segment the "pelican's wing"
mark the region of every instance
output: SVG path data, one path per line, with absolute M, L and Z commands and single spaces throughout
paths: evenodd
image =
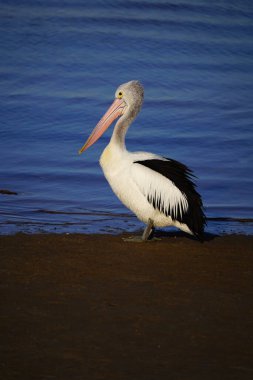
M 154 158 L 143 160 L 135 160 L 131 168 L 131 174 L 134 181 L 142 193 L 153 207 L 171 218 L 187 225 L 193 233 L 199 234 L 203 228 L 205 221 L 200 195 L 196 192 L 194 183 L 192 181 L 192 172 L 184 165 L 174 160 L 166 159 L 162 158 Z

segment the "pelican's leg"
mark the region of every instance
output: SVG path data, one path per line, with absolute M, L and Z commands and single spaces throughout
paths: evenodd
M 127 238 L 123 238 L 124 241 L 129 242 L 145 242 L 152 239 L 152 237 L 154 229 L 153 220 L 149 219 L 148 222 L 147 226 L 146 226 L 144 231 L 142 235 L 143 236 L 134 236 Z
M 149 238 L 152 239 L 152 235 L 154 230 L 153 220 L 152 220 L 149 218 L 147 226 L 145 228 L 141 238 L 142 238 L 143 241 L 147 241 Z

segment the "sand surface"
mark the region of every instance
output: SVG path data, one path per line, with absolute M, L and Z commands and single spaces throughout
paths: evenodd
M 202 244 L 185 236 L 172 237 L 167 235 L 162 236 L 162 240 L 151 243 L 124 243 L 121 236 L 89 235 L 29 235 L 20 234 L 13 236 L 0 236 L 1 264 L 1 328 L 0 379 L 24 379 L 91 380 L 104 379 L 108 380 L 213 379 L 253 379 L 253 236 L 234 236 L 216 237 Z

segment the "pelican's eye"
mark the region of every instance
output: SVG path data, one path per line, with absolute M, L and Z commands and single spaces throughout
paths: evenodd
M 120 98 L 120 100 L 123 96 L 123 92 L 120 91 L 118 94 L 118 98 Z

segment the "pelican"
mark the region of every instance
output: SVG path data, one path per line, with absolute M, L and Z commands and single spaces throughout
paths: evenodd
M 144 89 L 139 81 L 133 80 L 119 86 L 115 94 L 115 99 L 105 114 L 98 123 L 85 143 L 79 151 L 80 154 L 94 144 L 114 121 L 118 119 L 109 143 L 104 150 L 100 158 L 100 164 L 106 178 L 114 192 L 124 205 L 136 215 L 138 219 L 145 223 L 146 227 L 141 237 L 125 239 L 131 241 L 146 241 L 152 238 L 155 227 L 173 226 L 202 240 L 206 220 L 203 210 L 202 198 L 195 189 L 192 171 L 186 166 L 178 161 L 147 152 L 130 152 L 126 149 L 125 140 L 126 133 L 130 125 L 136 117 L 142 106 L 144 95 Z

